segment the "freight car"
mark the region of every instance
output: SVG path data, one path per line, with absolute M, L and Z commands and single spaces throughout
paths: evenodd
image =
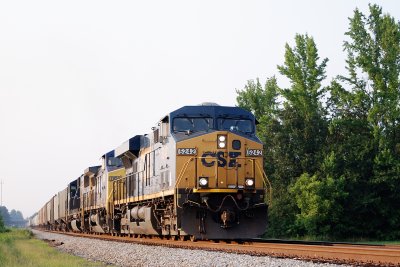
M 235 239 L 255 237 L 264 233 L 267 226 L 268 199 L 270 198 L 270 184 L 263 170 L 263 145 L 255 134 L 256 120 L 253 114 L 238 107 L 224 107 L 213 104 L 204 104 L 197 106 L 185 106 L 168 114 L 159 121 L 148 134 L 134 136 L 115 149 L 102 156 L 100 166 L 89 167 L 76 179 L 51 199 L 38 213 L 37 225 L 44 228 L 71 231 L 134 235 L 151 235 L 196 239 Z

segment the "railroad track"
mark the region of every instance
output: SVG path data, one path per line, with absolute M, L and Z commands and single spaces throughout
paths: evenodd
M 264 240 L 260 239 L 233 241 L 200 241 L 194 242 L 169 239 L 121 236 L 117 236 L 90 234 L 66 232 L 53 232 L 61 234 L 112 241 L 177 248 L 193 249 L 194 250 L 199 249 L 211 251 L 219 251 L 231 253 L 237 253 L 258 256 L 269 256 L 281 258 L 291 258 L 314 261 L 315 262 L 325 262 L 341 264 L 348 264 L 360 266 L 400 266 L 400 246 L 370 245 L 364 245 L 345 243 L 315 242 L 308 242 L 284 240 Z

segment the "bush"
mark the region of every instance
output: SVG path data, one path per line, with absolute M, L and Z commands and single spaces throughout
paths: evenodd
M 0 233 L 6 232 L 7 230 L 4 224 L 3 219 L 0 213 Z

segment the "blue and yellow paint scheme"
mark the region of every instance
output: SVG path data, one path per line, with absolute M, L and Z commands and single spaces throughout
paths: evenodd
M 114 150 L 102 155 L 101 165 L 87 168 L 81 176 L 69 183 L 65 191 L 67 195 L 66 201 L 57 201 L 66 207 L 66 230 L 89 232 L 136 235 L 157 235 L 196 239 L 235 239 L 256 237 L 264 233 L 267 226 L 267 215 L 271 194 L 271 186 L 263 170 L 263 145 L 256 135 L 256 119 L 252 113 L 237 107 L 224 107 L 213 104 L 205 104 L 197 106 L 185 106 L 168 114 L 159 121 L 150 133 L 132 137 Z M 53 228 L 51 217 L 54 212 L 51 205 L 47 204 L 39 212 L 36 221 L 44 227 Z
M 176 140 L 176 173 L 177 173 L 175 202 L 178 215 L 178 225 L 180 232 L 195 238 L 206 239 L 222 239 L 245 238 L 262 235 L 266 231 L 268 202 L 271 188 L 268 180 L 263 170 L 263 145 L 255 134 L 255 118 L 251 113 L 235 107 L 233 108 L 214 106 L 207 109 L 203 107 L 185 107 L 180 111 L 175 112 L 175 118 L 209 118 L 210 126 L 205 132 L 186 132 L 174 127 L 174 118 L 172 118 L 172 132 Z M 230 120 L 231 127 L 222 127 L 219 121 Z M 236 126 L 241 123 L 245 125 L 244 129 Z

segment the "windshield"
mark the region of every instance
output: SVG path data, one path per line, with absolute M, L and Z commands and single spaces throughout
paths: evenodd
M 173 122 L 173 130 L 175 133 L 180 132 L 184 132 L 191 133 L 189 132 L 207 131 L 212 128 L 213 123 L 213 119 L 211 118 L 196 118 L 184 117 L 182 118 L 175 118 Z
M 221 130 L 233 131 L 237 131 L 245 133 L 253 133 L 254 131 L 253 127 L 253 123 L 251 120 L 245 119 L 239 119 L 223 118 L 219 118 L 217 122 L 218 122 L 218 129 Z

